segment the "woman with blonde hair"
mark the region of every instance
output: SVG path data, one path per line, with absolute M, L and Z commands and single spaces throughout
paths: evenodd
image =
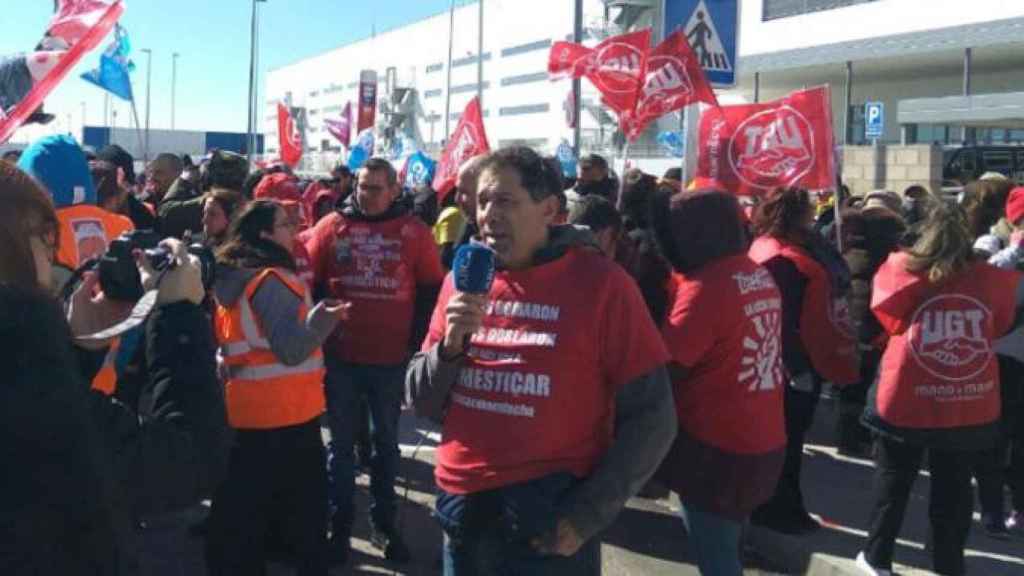
M 866 574 L 890 574 L 894 549 L 912 487 L 927 451 L 932 480 L 930 510 L 933 569 L 939 574 L 957 576 L 965 573 L 964 547 L 972 519 L 971 460 L 976 453 L 994 445 L 998 436 L 1001 405 L 999 369 L 994 352 L 994 341 L 1012 328 L 1024 297 L 1019 273 L 998 269 L 975 259 L 972 247 L 974 238 L 965 213 L 960 207 L 939 203 L 932 208 L 916 243 L 908 250 L 891 255 L 875 276 L 871 306 L 888 339 L 877 380 L 869 392 L 863 423 L 876 432 L 876 459 L 875 498 L 866 546 L 856 562 Z

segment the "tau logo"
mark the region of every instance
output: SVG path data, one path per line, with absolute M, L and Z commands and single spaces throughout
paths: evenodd
M 765 189 L 792 186 L 811 170 L 815 162 L 814 135 L 811 123 L 801 114 L 789 106 L 784 106 L 778 108 L 766 110 L 750 117 L 738 128 L 731 139 L 729 148 L 731 165 L 739 178 L 749 185 Z
M 657 56 L 650 59 L 648 65 L 649 72 L 646 77 L 642 92 L 640 107 L 646 107 L 655 108 L 655 112 L 661 114 L 667 113 L 669 107 L 668 98 L 676 96 L 688 96 L 694 92 L 693 83 L 687 72 L 684 62 L 675 57 Z
M 454 161 L 454 166 L 460 166 L 469 156 L 477 141 L 477 138 L 474 132 L 475 128 L 471 124 L 467 124 L 464 131 L 461 133 L 452 153 L 452 157 Z
M 986 306 L 976 299 L 962 295 L 942 295 L 931 299 L 921 306 L 914 315 L 909 332 L 909 346 L 917 362 L 931 375 L 944 380 L 956 382 L 972 378 L 984 371 L 991 361 L 993 355 L 985 330 L 992 320 L 992 314 Z
M 615 94 L 629 94 L 635 90 L 636 83 L 641 73 L 643 54 L 636 48 L 630 45 L 621 43 L 612 43 L 596 54 L 594 70 L 597 74 L 591 80 L 604 92 Z

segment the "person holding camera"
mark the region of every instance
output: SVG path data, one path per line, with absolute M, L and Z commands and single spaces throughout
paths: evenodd
M 349 305 L 327 300 L 313 307 L 309 288 L 298 276 L 292 251 L 296 227 L 284 207 L 274 200 L 254 200 L 243 209 L 231 226 L 227 239 L 217 252 L 218 272 L 214 290 L 217 302 L 215 327 L 225 374 L 225 391 L 229 423 L 238 431 L 231 452 L 227 478 L 214 497 L 207 540 L 207 566 L 211 576 L 263 574 L 265 570 L 264 544 L 271 529 L 280 526 L 298 561 L 298 575 L 327 575 L 327 497 L 326 458 L 318 418 L 325 410 L 323 354 L 320 347 L 342 319 L 347 318 Z
M 142 558 L 135 530 L 138 520 L 181 509 L 204 497 L 220 478 L 228 433 L 217 378 L 210 324 L 198 305 L 204 294 L 199 266 L 180 243 L 169 241 L 163 247 L 171 252 L 174 266 L 161 276 L 140 261 L 142 288 L 157 291 L 154 309 L 146 319 L 144 343 L 150 382 L 143 401 L 132 407 L 88 389 L 88 384 L 102 361 L 108 341 L 87 338 L 121 321 L 131 304 L 112 301 L 102 292 L 99 274 L 87 271 L 63 310 L 54 295 L 53 264 L 63 231 L 51 200 L 37 182 L 9 163 L 0 162 L 0 281 L 0 346 L 4 351 L 4 378 L 0 388 L 0 448 L 6 462 L 4 488 L 0 493 L 0 574 L 108 574 L 137 572 Z

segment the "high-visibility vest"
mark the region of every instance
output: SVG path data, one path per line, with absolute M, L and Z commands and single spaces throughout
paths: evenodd
M 319 348 L 300 364 L 295 366 L 286 366 L 275 356 L 251 307 L 251 300 L 262 283 L 271 276 L 276 277 L 302 299 L 297 320 L 304 323 L 312 303 L 309 289 L 293 273 L 280 269 L 267 268 L 249 280 L 242 297 L 234 305 L 227 307 L 218 302 L 215 318 L 215 328 L 219 346 L 219 353 L 226 375 L 225 394 L 229 423 L 236 429 L 266 429 L 279 428 L 308 422 L 325 411 L 325 398 L 323 390 L 324 365 L 322 352 Z
M 100 392 L 110 397 L 116 390 L 117 380 L 116 365 L 115 367 L 116 360 L 120 346 L 120 339 L 115 339 L 106 355 L 102 366 L 100 370 L 94 377 L 91 388 Z
M 123 216 L 109 212 L 95 205 L 80 204 L 56 210 L 60 228 L 59 243 L 56 261 L 73 271 L 88 259 L 102 256 L 112 240 L 129 231 L 135 230 L 131 220 Z

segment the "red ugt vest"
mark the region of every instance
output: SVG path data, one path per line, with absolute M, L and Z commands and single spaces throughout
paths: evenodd
M 348 220 L 336 212 L 325 217 L 312 229 L 310 241 L 307 245 L 317 284 L 325 288 L 331 297 L 353 302 L 349 320 L 341 322 L 325 346 L 325 351 L 333 357 L 346 362 L 375 365 L 391 365 L 403 362 L 408 356 L 417 285 L 439 286 L 445 277 L 430 229 L 414 216 L 408 215 L 388 220 L 375 222 Z
M 573 249 L 555 261 L 523 270 L 498 272 L 489 295 L 490 303 L 481 329 L 473 336 L 470 349 L 452 390 L 435 471 L 438 486 L 449 493 L 464 494 L 489 490 L 562 471 L 581 477 L 588 475 L 610 445 L 613 432 L 615 395 L 622 386 L 666 363 L 668 355 L 636 285 L 620 267 L 599 254 Z M 450 274 L 444 285 L 424 345 L 425 350 L 443 340 L 446 325 L 445 308 L 455 292 Z
M 686 277 L 678 275 L 673 305 L 662 332 L 673 361 L 690 369 L 686 379 L 673 383 L 679 426 L 697 440 L 726 452 L 741 454 L 761 454 L 779 449 L 786 443 L 782 392 L 787 383 L 782 362 L 781 331 L 782 299 L 770 273 L 743 254 L 715 262 Z
M 897 427 L 915 429 L 945 429 L 984 425 L 997 421 L 1001 410 L 999 371 L 993 350 L 993 342 L 1008 331 L 1014 319 L 1016 292 L 1020 274 L 979 263 L 957 277 L 939 285 L 931 284 L 926 278 L 905 271 L 906 254 L 898 253 L 890 256 L 876 275 L 871 308 L 890 338 L 882 359 L 876 397 L 876 410 L 883 421 Z
M 805 292 L 799 327 L 802 343 L 816 372 L 829 381 L 840 386 L 856 383 L 860 378 L 857 342 L 845 298 L 834 297 L 830 278 L 826 270 L 800 247 L 768 236 L 761 236 L 755 240 L 749 251 L 749 256 L 760 265 L 778 256 L 789 259 L 808 280 Z

